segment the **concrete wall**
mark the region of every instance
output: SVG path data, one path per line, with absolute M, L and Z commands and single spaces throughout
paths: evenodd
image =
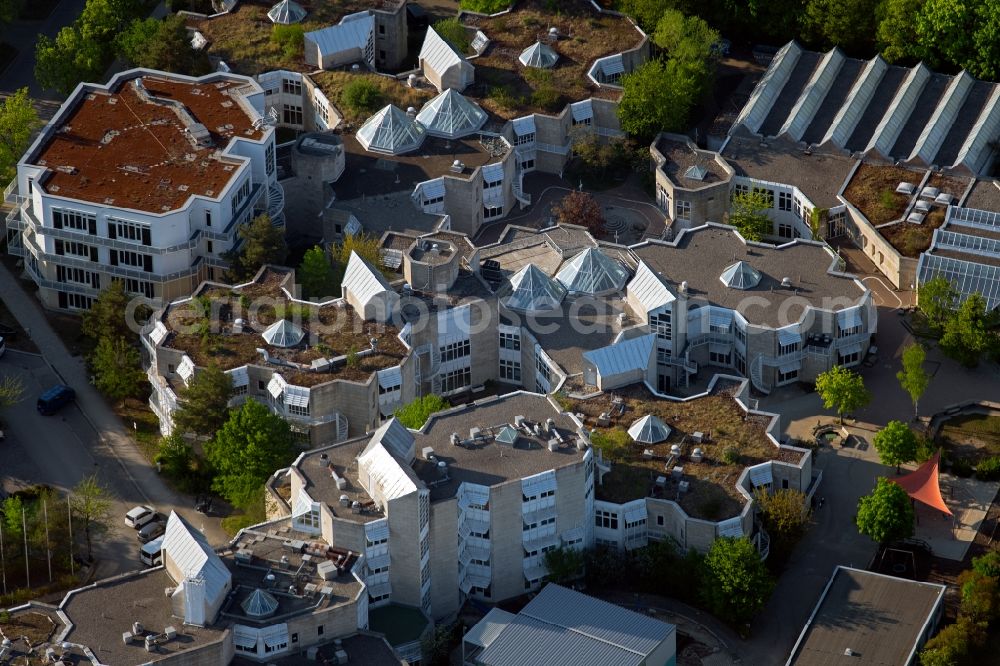
M 388 502 L 387 513 L 390 531 L 390 580 L 393 602 L 421 608 L 421 565 L 418 493 L 412 492 L 404 496 Z
M 175 652 L 156 660 L 156 663 L 166 666 L 227 666 L 233 659 L 235 653 L 231 637 L 231 631 L 227 630 L 220 639 L 212 643 L 200 646 L 193 649 Z M 183 634 L 183 626 L 179 629 Z
M 375 60 L 376 68 L 380 70 L 396 70 L 404 67 L 409 63 L 405 63 L 408 47 L 408 38 L 407 13 L 404 1 L 394 10 L 377 9 L 373 12 L 375 20 Z
M 524 553 L 522 542 L 523 523 L 522 516 L 522 488 L 520 478 L 509 482 L 490 488 L 490 512 L 491 560 L 493 580 L 492 585 L 492 596 L 494 601 L 525 594 L 523 569 Z
M 458 547 L 458 504 L 455 498 L 431 504 L 430 527 L 431 577 L 432 613 L 435 619 L 446 618 L 457 612 L 460 606 Z

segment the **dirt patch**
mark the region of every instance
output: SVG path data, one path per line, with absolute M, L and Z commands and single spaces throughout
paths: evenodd
M 738 515 L 746 501 L 734 486 L 746 466 L 777 459 L 798 463 L 800 456 L 793 452 L 780 450 L 766 435 L 767 419 L 755 416 L 748 417 L 732 397 L 715 395 L 683 403 L 655 399 L 645 388 L 630 387 L 615 394 L 623 400 L 624 410 L 620 415 L 613 409 L 611 396 L 603 395 L 584 401 L 563 400 L 564 406 L 574 413 L 582 414 L 586 425 L 605 433 L 626 430 L 631 423 L 648 413 L 658 416 L 673 430 L 667 441 L 653 445 L 632 443 L 630 439 L 624 449 L 613 451 L 617 459 L 597 490 L 598 498 L 618 503 L 654 495 L 676 500 L 678 490 L 670 479 L 664 489 L 657 488 L 654 483 L 659 476 L 670 476 L 666 468 L 671 445 L 681 444 L 684 475 L 689 484 L 689 491 L 680 497 L 680 504 L 690 516 L 708 520 L 720 520 Z M 597 427 L 598 416 L 605 413 L 616 413 L 608 427 Z M 695 447 L 702 448 L 703 459 L 694 463 L 689 457 Z M 695 432 L 702 433 L 702 444 L 695 443 L 692 438 Z M 651 450 L 652 458 L 644 457 L 644 450 Z
M 932 243 L 934 230 L 942 226 L 945 220 L 946 211 L 942 208 L 935 206 L 926 216 L 922 223 L 916 224 L 905 221 L 889 226 L 878 228 L 879 233 L 903 256 L 910 258 L 919 258 L 920 254 L 928 249 Z
M 48 641 L 54 632 L 56 626 L 51 619 L 42 613 L 32 612 L 21 612 L 11 616 L 8 622 L 0 622 L 0 632 L 6 638 L 13 642 L 19 640 L 26 640 L 32 647 Z
M 918 183 L 921 179 L 921 173 L 901 167 L 869 164 L 865 163 L 858 168 L 844 192 L 845 198 L 857 208 L 875 226 L 899 219 L 905 209 L 910 197 L 894 192 L 900 182 Z
M 552 113 L 561 110 L 566 103 L 592 96 L 618 98 L 618 92 L 598 89 L 590 84 L 585 74 L 595 59 L 633 48 L 641 42 L 642 36 L 626 18 L 597 13 L 590 4 L 581 0 L 572 0 L 558 3 L 557 13 L 548 8 L 554 4 L 540 0 L 530 0 L 517 4 L 513 12 L 493 18 L 466 15 L 462 17 L 464 24 L 483 31 L 492 42 L 486 53 L 472 62 L 476 68 L 476 84 L 470 94 L 479 97 L 482 107 L 506 119 L 532 112 Z M 548 30 L 554 27 L 559 31 L 560 39 L 549 45 L 560 55 L 556 65 L 550 69 L 524 68 L 517 59 L 522 51 L 538 41 L 546 42 Z
M 975 414 L 956 415 L 944 423 L 937 436 L 938 442 L 945 446 L 950 457 L 954 459 L 962 459 L 973 465 L 985 458 L 1000 455 L 1000 415 Z

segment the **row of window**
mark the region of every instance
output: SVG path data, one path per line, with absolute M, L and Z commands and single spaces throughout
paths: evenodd
M 531 523 L 522 523 L 522 527 L 523 531 L 527 531 L 541 527 L 555 524 L 555 517 L 550 517 Z
M 446 393 L 467 387 L 471 384 L 471 369 L 467 367 L 444 373 L 442 376 L 442 392 Z
M 55 254 L 61 256 L 70 256 L 80 258 L 94 262 L 98 261 L 98 247 L 77 242 L 65 241 L 61 239 L 56 239 L 54 244 L 55 250 Z
M 500 359 L 500 379 L 505 381 L 516 382 L 521 382 L 521 371 L 520 362 L 503 359 Z
M 502 349 L 520 350 L 520 338 L 518 333 L 499 332 L 499 344 Z
M 119 240 L 139 243 L 146 246 L 151 246 L 151 230 L 149 225 L 123 220 L 113 218 L 109 218 L 108 223 L 108 237 L 113 240 Z
M 129 251 L 121 250 L 110 250 L 110 263 L 113 267 L 118 265 L 137 268 L 150 273 L 153 269 L 153 259 L 152 255 Z
M 73 283 L 85 285 L 95 289 L 100 289 L 100 273 L 72 267 L 57 265 L 57 281 L 61 283 Z
M 461 341 L 449 343 L 440 347 L 441 362 L 447 362 L 470 356 L 471 352 L 471 346 L 469 338 Z

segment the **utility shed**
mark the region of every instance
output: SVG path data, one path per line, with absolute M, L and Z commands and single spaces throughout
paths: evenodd
M 935 631 L 942 612 L 943 585 L 913 581 L 847 567 L 837 566 L 793 649 L 785 666 L 842 666 L 846 663 L 856 666 L 872 666 L 888 664 L 908 666 L 917 662 L 917 652 Z
M 676 663 L 676 635 L 675 626 L 555 584 L 550 583 L 526 606 L 516 615 L 490 613 L 466 635 L 473 637 L 473 654 L 465 653 L 466 662 L 483 666 L 578 666 L 584 664 L 599 664 L 603 666 L 669 666 Z

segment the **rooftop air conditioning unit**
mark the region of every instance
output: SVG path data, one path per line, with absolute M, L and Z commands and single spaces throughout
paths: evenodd
M 550 452 L 554 452 L 558 451 L 559 447 L 559 440 L 553 439 L 548 441 L 547 447 Z
M 781 281 L 781 287 L 785 288 L 789 288 L 792 286 L 791 283 L 791 278 L 789 277 L 783 277 Z
M 344 507 L 345 507 L 349 506 L 351 501 L 348 495 L 344 494 L 342 494 L 339 498 L 340 505 Z

